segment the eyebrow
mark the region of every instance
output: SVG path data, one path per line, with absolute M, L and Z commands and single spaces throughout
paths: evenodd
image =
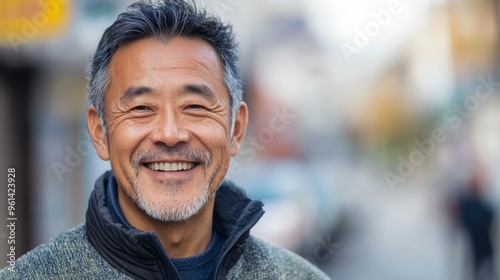
M 192 93 L 199 94 L 203 96 L 208 99 L 217 99 L 215 93 L 208 86 L 204 85 L 187 84 L 183 86 L 179 92 L 180 93 Z
M 208 99 L 217 99 L 215 93 L 208 86 L 204 85 L 187 84 L 182 87 L 178 92 L 179 94 L 186 93 L 192 93 L 199 94 Z M 120 98 L 120 102 L 125 103 L 132 100 L 137 97 L 148 94 L 152 94 L 156 92 L 152 88 L 145 86 L 140 86 L 138 87 L 132 87 L 128 88 Z
M 127 89 L 120 99 L 120 102 L 127 102 L 139 96 L 147 94 L 151 94 L 155 92 L 154 91 L 152 88 L 144 86 L 139 86 L 141 87 L 131 87 Z

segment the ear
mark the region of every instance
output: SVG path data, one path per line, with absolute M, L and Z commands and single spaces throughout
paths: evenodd
M 89 132 L 91 139 L 96 150 L 98 155 L 101 159 L 106 161 L 110 159 L 107 139 L 99 117 L 95 108 L 96 107 L 90 106 L 87 111 L 87 128 Z
M 231 140 L 231 156 L 235 156 L 238 152 L 246 132 L 248 121 L 248 108 L 245 102 L 241 102 L 238 109 L 236 113 L 233 134 Z

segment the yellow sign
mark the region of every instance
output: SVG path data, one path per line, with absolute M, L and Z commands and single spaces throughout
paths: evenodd
M 16 49 L 21 45 L 37 40 L 49 38 L 62 34 L 69 21 L 70 0 L 0 0 L 0 43 L 5 44 L 9 44 Z

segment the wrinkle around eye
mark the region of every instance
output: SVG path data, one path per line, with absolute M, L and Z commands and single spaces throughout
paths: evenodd
M 133 107 L 126 111 L 125 116 L 126 114 L 127 118 L 136 119 L 140 119 L 149 118 L 155 114 L 155 111 L 151 107 L 144 105 L 140 105 L 142 106 L 137 106 Z
M 186 106 L 186 109 L 203 109 L 207 110 L 207 108 L 205 106 L 197 104 L 194 104 Z
M 152 109 L 147 106 L 143 105 L 139 106 L 136 106 L 131 109 L 131 111 L 148 111 Z

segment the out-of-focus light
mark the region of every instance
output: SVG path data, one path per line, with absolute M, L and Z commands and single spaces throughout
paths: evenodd
M 14 47 L 29 41 L 33 41 L 50 39 L 62 35 L 67 26 L 70 16 L 71 6 L 71 2 L 67 0 L 55 0 L 39 1 L 35 0 L 11 1 L 7 1 L 0 2 L 0 44 L 8 44 Z

